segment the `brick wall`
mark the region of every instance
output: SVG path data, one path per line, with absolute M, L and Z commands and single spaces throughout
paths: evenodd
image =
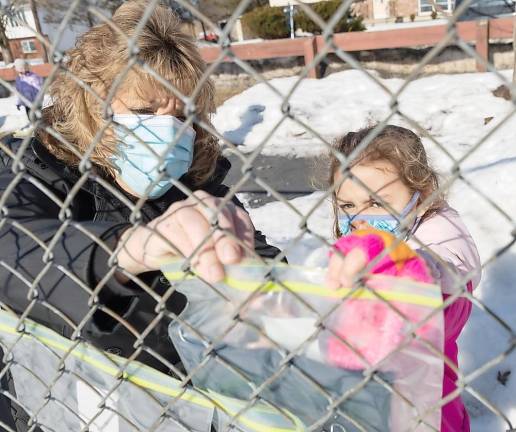
M 13 39 L 9 42 L 12 54 L 14 59 L 19 58 L 32 59 L 39 58 L 44 59 L 44 51 L 42 43 L 38 39 L 34 38 L 24 38 L 22 39 Z M 33 41 L 36 49 L 36 51 L 32 53 L 23 53 L 22 42 L 23 40 L 28 40 Z

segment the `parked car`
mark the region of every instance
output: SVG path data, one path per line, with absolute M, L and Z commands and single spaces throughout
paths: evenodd
M 510 15 L 515 13 L 516 1 L 514 0 L 473 0 L 457 20 L 462 21 L 466 21 L 484 18 L 490 18 Z M 456 8 L 457 8 L 466 0 L 456 0 Z

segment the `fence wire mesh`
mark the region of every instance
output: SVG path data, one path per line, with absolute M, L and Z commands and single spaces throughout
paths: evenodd
M 417 208 L 425 208 L 456 184 L 475 190 L 479 209 L 488 208 L 508 223 L 506 242 L 481 264 L 484 269 L 513 249 L 516 238 L 516 219 L 463 173 L 463 164 L 515 115 L 514 85 L 457 32 L 457 20 L 472 2 L 464 0 L 447 19 L 447 32 L 394 91 L 334 41 L 334 26 L 348 13 L 354 1 L 344 0 L 327 23 L 307 3 L 295 5 L 320 27 L 324 45 L 298 76 L 287 94 L 258 72 L 255 65 L 234 55 L 230 32 L 253 1 L 241 0 L 222 30 L 187 0 L 174 2 L 218 36 L 218 57 L 205 68 L 187 40 L 157 0 L 124 3 L 125 12 L 111 18 L 97 2 L 74 0 L 68 6 L 53 41 L 36 32 L 37 40 L 46 47 L 51 69 L 35 99 L 30 101 L 12 82 L 0 81 L 27 106 L 32 133 L 16 139 L 4 138 L 0 146 L 2 164 L 0 289 L 3 314 L 0 327 L 3 356 L 1 429 L 9 431 L 61 431 L 322 430 L 442 430 L 427 419 L 460 394 L 467 395 L 502 420 L 506 430 L 515 430 L 506 412 L 472 386 L 474 380 L 508 359 L 516 344 L 515 329 L 467 288 L 476 272 L 451 272 L 453 293 L 420 322 L 412 322 L 396 303 L 366 287 L 373 299 L 409 325 L 410 332 L 388 356 L 393 357 L 417 342 L 457 373 L 457 389 L 433 402 L 423 413 L 385 373 L 381 362 L 371 365 L 360 350 L 327 322 L 331 314 L 363 287 L 370 270 L 402 242 L 398 239 L 358 273 L 351 291 L 324 313 L 279 276 L 289 253 L 309 235 L 329 252 L 335 240 L 310 228 L 309 219 L 332 199 L 346 180 L 359 185 L 400 223 L 401 232 L 408 235 L 415 222 L 415 214 L 405 217 L 350 170 L 352 163 L 395 119 L 402 122 L 448 158 L 449 171 L 438 189 L 426 195 Z M 489 132 L 456 156 L 410 113 L 400 108 L 400 99 L 428 64 L 451 45 L 481 63 L 512 91 L 511 107 Z M 390 99 L 388 115 L 371 128 L 359 145 L 347 156 L 337 150 L 328 136 L 297 114 L 291 100 L 314 68 L 319 68 L 331 51 L 345 65 L 367 76 L 372 87 L 379 87 Z M 213 108 L 211 76 L 226 62 L 231 62 L 281 100 L 281 113 L 268 133 L 251 151 L 245 151 L 214 128 L 208 115 Z M 327 187 L 309 207 L 301 209 L 281 191 L 281 180 L 264 179 L 259 157 L 278 129 L 287 121 L 325 146 L 325 152 L 338 161 L 338 180 Z M 460 299 L 466 299 L 477 309 L 498 323 L 498 333 L 506 343 L 476 370 L 465 375 L 441 350 L 421 336 L 418 330 Z M 277 251 L 268 247 L 255 233 L 238 202 L 249 183 L 297 215 L 298 233 Z M 286 299 L 316 318 L 315 330 L 293 347 L 285 348 L 251 317 L 254 308 L 266 308 L 270 284 L 283 289 Z M 363 361 L 354 384 L 337 393 L 310 368 L 300 363 L 308 347 L 323 334 L 331 335 Z M 238 250 L 264 267 L 262 279 L 237 302 L 213 282 L 218 270 L 213 268 L 223 246 Z M 410 412 L 411 425 L 398 425 L 391 419 L 376 429 L 366 420 L 375 414 L 358 415 L 348 403 L 372 388 L 401 400 L 401 412 Z M 214 305 L 226 305 L 217 333 L 210 333 L 201 319 L 198 329 L 182 313 L 186 302 L 200 301 L 177 294 L 194 280 Z M 227 355 L 228 340 L 245 327 L 277 355 L 273 368 L 259 373 L 241 365 L 272 361 L 251 349 L 242 364 Z M 59 43 L 81 7 L 99 23 L 79 46 L 67 53 L 58 51 Z M 324 415 L 312 422 L 300 421 L 282 401 L 313 393 L 323 401 Z M 167 332 L 171 324 L 178 330 L 178 340 L 187 343 L 192 336 L 201 348 L 201 360 L 190 368 L 178 359 Z M 158 154 L 135 129 L 165 115 L 177 116 L 179 123 L 156 123 L 167 136 Z M 155 160 L 148 166 L 141 153 L 122 158 L 123 168 L 114 169 L 114 130 L 136 149 L 139 142 Z M 167 168 L 173 148 L 188 153 L 188 137 L 194 129 L 196 137 L 191 168 L 187 156 L 174 154 L 187 168 L 175 176 Z M 238 181 L 226 187 L 216 180 L 222 159 L 219 153 L 238 162 Z M 159 270 L 165 254 L 181 258 L 180 277 L 169 282 Z M 146 174 L 156 171 L 147 185 L 135 177 L 134 185 L 113 181 L 123 169 Z M 447 268 L 448 264 L 416 236 L 412 240 L 436 262 Z M 151 194 L 169 182 L 173 185 L 165 204 Z M 26 27 L 13 2 L 3 16 Z M 248 390 L 224 395 L 228 382 L 248 384 Z M 284 399 L 273 397 L 289 378 L 295 385 Z M 195 385 L 201 375 L 205 381 L 212 373 L 214 389 Z M 123 122 L 128 114 L 138 114 L 140 124 Z M 51 94 L 51 102 L 44 108 L 45 95 Z M 136 198 L 126 190 L 141 190 Z M 261 423 L 266 413 L 272 423 Z M 211 305 L 204 303 L 207 317 Z

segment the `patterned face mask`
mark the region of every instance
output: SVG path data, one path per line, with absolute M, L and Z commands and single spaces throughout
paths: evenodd
M 167 115 L 143 115 L 122 114 L 112 116 L 116 124 L 115 129 L 119 142 L 118 154 L 111 159 L 119 171 L 120 178 L 140 197 L 147 191 L 147 196 L 151 199 L 159 198 L 173 186 L 169 179 L 178 179 L 189 171 L 192 163 L 195 135 L 194 129 L 190 127 L 185 128 L 183 123 L 173 116 Z M 164 173 L 161 180 L 157 181 L 160 175 L 160 167 L 164 167 Z M 148 191 L 148 187 L 154 183 L 153 187 Z M 170 148 L 171 142 L 175 142 L 174 146 Z
M 352 215 L 339 215 L 338 222 L 339 229 L 342 235 L 348 235 L 351 231 L 353 221 L 365 221 L 372 227 L 376 229 L 389 232 L 397 236 L 402 235 L 399 229 L 400 223 L 415 207 L 420 196 L 420 192 L 415 192 L 412 196 L 409 202 L 401 212 L 398 219 L 391 215 L 368 215 L 364 214 Z

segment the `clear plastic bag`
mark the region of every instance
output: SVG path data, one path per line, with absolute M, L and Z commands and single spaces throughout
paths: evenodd
M 443 371 L 443 326 L 442 297 L 439 287 L 394 277 L 372 276 L 357 290 L 343 289 L 331 290 L 324 287 L 325 269 L 312 269 L 281 264 L 272 266 L 249 261 L 239 265 L 226 266 L 226 281 L 212 286 L 195 277 L 184 275 L 178 262 L 166 265 L 162 270 L 176 288 L 187 296 L 188 304 L 178 321 L 171 324 L 169 333 L 195 386 L 244 401 L 264 400 L 292 419 L 293 430 L 299 430 L 298 420 L 306 430 L 326 430 L 367 431 L 410 431 L 439 430 L 440 426 Z M 255 430 L 239 423 L 242 430 Z
M 103 352 L 86 342 L 76 343 L 49 329 L 28 319 L 23 320 L 23 331 L 18 330 L 19 318 L 10 312 L 0 309 L 0 345 L 13 378 L 16 394 L 11 396 L 30 415 L 36 415 L 38 429 L 47 432 L 66 432 L 82 430 L 112 432 L 154 431 L 159 432 L 211 432 L 214 421 L 223 431 L 233 416 L 240 412 L 239 421 L 245 430 L 262 431 L 303 431 L 304 427 L 298 419 L 291 415 L 287 418 L 265 402 L 258 402 L 244 412 L 246 402 L 209 391 L 198 389 L 170 376 L 157 371 L 137 361 L 128 362 L 125 358 Z M 121 367 L 124 371 L 120 380 Z

